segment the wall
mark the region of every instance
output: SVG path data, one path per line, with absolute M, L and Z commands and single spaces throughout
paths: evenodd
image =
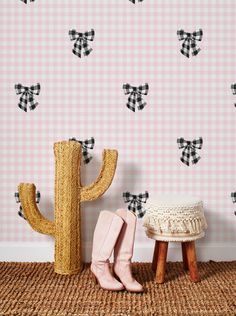
M 82 165 L 84 184 L 90 183 L 100 168 L 102 148 L 117 148 L 119 152 L 118 168 L 112 185 L 107 193 L 97 201 L 83 204 L 83 237 L 86 257 L 89 261 L 92 234 L 100 209 L 114 210 L 125 205 L 121 194 L 127 190 L 133 193 L 148 191 L 151 199 L 157 194 L 168 193 L 184 193 L 198 196 L 203 199 L 209 227 L 205 238 L 198 242 L 201 259 L 231 260 L 235 258 L 236 224 L 235 210 L 230 195 L 236 188 L 236 153 L 235 149 L 236 121 L 235 97 L 229 87 L 236 81 L 236 27 L 235 23 L 236 9 L 234 0 L 205 1 L 175 0 L 146 0 L 134 4 L 127 0 L 38 0 L 25 4 L 19 0 L 2 0 L 0 4 L 1 34 L 0 62 L 1 66 L 1 155 L 0 260 L 52 260 L 52 239 L 34 232 L 24 220 L 17 215 L 18 207 L 13 197 L 19 182 L 34 182 L 41 193 L 40 209 L 48 218 L 53 218 L 53 204 L 54 168 L 53 145 L 55 141 L 75 137 L 82 140 L 93 136 L 96 142 L 94 150 L 90 151 L 94 158 L 88 165 Z M 69 40 L 68 31 L 74 28 L 82 32 L 92 28 L 96 31 L 94 41 L 88 44 L 94 49 L 89 56 L 79 58 L 72 53 L 74 42 Z M 122 89 L 123 84 L 139 85 L 149 83 L 149 92 L 144 98 L 148 105 L 142 110 L 134 113 L 126 107 L 127 98 Z M 180 137 L 190 140 L 203 137 L 203 148 L 197 151 L 202 159 L 195 165 L 187 166 L 180 161 L 181 153 L 175 141 Z M 35 110 L 26 113 L 17 106 L 20 95 L 15 95 L 14 84 L 31 85 L 41 83 L 40 95 L 34 97 L 39 103 Z M 196 45 L 202 49 L 198 55 L 187 58 L 180 53 L 182 42 L 178 40 L 176 32 L 181 28 L 188 32 L 203 28 L 203 39 Z M 145 235 L 141 220 L 139 220 L 136 236 L 135 259 L 140 260 L 150 260 L 153 244 Z

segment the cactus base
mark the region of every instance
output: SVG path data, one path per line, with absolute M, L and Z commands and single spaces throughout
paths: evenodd
M 80 268 L 72 270 L 64 271 L 66 270 L 61 270 L 54 268 L 54 272 L 61 275 L 73 275 L 81 273 L 84 267 L 83 264 Z

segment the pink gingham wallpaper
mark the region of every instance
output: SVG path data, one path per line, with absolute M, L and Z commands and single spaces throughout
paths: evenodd
M 186 193 L 201 197 L 204 202 L 206 215 L 209 227 L 204 242 L 236 242 L 236 226 L 235 207 L 229 195 L 236 190 L 236 98 L 229 87 L 236 82 L 236 6 L 234 0 L 145 0 L 134 4 L 128 0 L 36 0 L 27 4 L 19 0 L 0 0 L 1 35 L 0 46 L 1 140 L 0 241 L 46 241 L 48 237 L 35 232 L 17 213 L 19 206 L 15 201 L 14 194 L 19 182 L 34 182 L 41 193 L 40 209 L 48 218 L 53 218 L 54 161 L 53 142 L 74 137 L 82 140 L 94 136 L 95 146 L 91 153 L 94 159 L 87 165 L 82 164 L 84 185 L 90 183 L 100 169 L 102 148 L 117 148 L 119 152 L 118 166 L 113 183 L 105 195 L 98 200 L 83 205 L 83 239 L 90 242 L 100 209 L 114 210 L 124 206 L 122 192 L 140 193 L 147 190 L 151 198 L 163 193 Z M 126 107 L 128 97 L 121 88 L 125 82 L 137 86 L 146 82 L 150 85 L 148 95 L 143 96 L 148 105 L 142 110 L 134 113 Z M 188 140 L 203 137 L 203 149 L 197 151 L 201 158 L 197 164 L 188 167 L 180 161 L 181 153 L 176 141 L 180 136 Z M 18 106 L 20 95 L 16 95 L 14 86 L 17 82 L 27 86 L 38 83 L 42 86 L 40 94 L 34 98 L 39 104 L 35 110 L 25 113 Z M 178 40 L 176 32 L 181 28 L 190 33 L 201 28 L 203 32 L 202 42 L 196 42 L 201 51 L 198 55 L 187 58 L 180 53 L 182 42 Z M 93 49 L 90 55 L 79 58 L 72 53 L 74 42 L 69 39 L 68 31 L 74 28 L 79 32 L 95 30 L 94 42 L 87 42 Z M 140 219 L 135 240 L 142 243 L 148 242 Z

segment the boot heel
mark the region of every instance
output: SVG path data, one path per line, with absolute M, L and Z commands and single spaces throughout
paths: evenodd
M 97 284 L 98 284 L 98 282 L 96 277 L 92 272 L 92 278 L 94 283 Z
M 115 279 L 121 283 L 122 283 L 120 279 L 117 275 L 113 269 L 113 275 Z

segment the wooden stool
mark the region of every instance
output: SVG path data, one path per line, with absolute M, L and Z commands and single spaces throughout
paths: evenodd
M 195 245 L 195 240 L 196 240 L 204 236 L 204 231 L 207 227 L 206 221 L 204 215 L 203 204 L 201 200 L 195 198 L 183 196 L 165 196 L 157 197 L 155 201 L 151 201 L 147 203 L 146 212 L 144 219 L 144 226 L 146 229 L 146 233 L 149 238 L 155 239 L 155 245 L 152 264 L 152 269 L 156 274 L 156 279 L 157 283 L 164 283 L 166 261 L 169 242 L 181 242 L 183 261 L 183 267 L 185 270 L 189 270 L 191 281 L 196 282 L 200 281 L 200 277 L 198 272 Z
M 164 283 L 165 271 L 167 254 L 168 246 L 168 242 L 164 241 L 157 241 L 156 239 L 155 245 L 152 264 L 152 269 L 156 274 L 156 280 L 158 284 Z M 181 243 L 182 249 L 183 263 L 183 267 L 185 270 L 189 270 L 191 282 L 198 282 L 200 281 L 200 277 L 198 272 L 196 255 L 195 248 L 195 243 L 194 241 L 190 241 L 188 242 L 183 242 Z

